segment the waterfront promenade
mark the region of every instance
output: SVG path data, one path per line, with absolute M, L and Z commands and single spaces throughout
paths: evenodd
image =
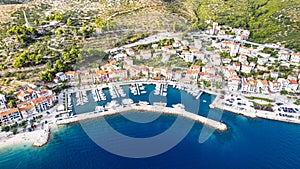
M 300 124 L 300 119 L 298 118 L 290 118 L 282 116 L 279 115 L 279 112 L 276 111 L 274 112 L 259 110 L 255 110 L 255 109 L 251 107 L 246 107 L 248 108 L 244 109 L 243 110 L 238 107 L 234 106 L 228 106 L 224 104 L 224 99 L 221 99 L 221 95 L 217 95 L 217 96 L 213 102 L 211 103 L 210 108 L 216 108 L 230 112 L 252 118 L 262 118 L 272 120 L 281 121 L 285 122 L 292 123 Z

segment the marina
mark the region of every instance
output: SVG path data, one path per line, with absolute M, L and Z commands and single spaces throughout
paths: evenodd
M 140 111 L 141 113 L 146 112 L 154 112 L 172 115 L 174 115 L 186 118 L 203 124 L 221 131 L 227 130 L 227 126 L 223 123 L 204 117 L 200 115 L 196 114 L 186 111 L 182 105 L 176 105 L 172 106 L 175 108 L 165 107 L 167 103 L 155 103 L 152 105 L 147 105 L 147 103 L 146 102 L 142 102 L 142 106 L 138 104 L 132 104 L 129 106 L 124 107 L 119 104 L 115 101 L 113 101 L 106 104 L 105 108 L 107 111 L 92 112 L 76 115 L 71 118 L 62 120 L 57 122 L 57 125 L 60 125 L 72 123 L 84 120 L 109 116 L 122 113 L 133 111 Z

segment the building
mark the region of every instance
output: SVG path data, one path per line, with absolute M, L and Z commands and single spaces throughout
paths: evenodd
M 186 77 L 189 79 L 197 81 L 198 79 L 199 71 L 197 70 L 187 70 Z
M 238 91 L 239 89 L 240 82 L 240 78 L 236 75 L 233 75 L 229 78 L 228 85 L 229 90 L 234 91 Z
M 66 75 L 62 72 L 58 72 L 57 74 L 56 72 L 56 76 L 53 81 L 56 83 L 60 83 L 59 82 L 67 80 L 67 79 Z
M 182 78 L 182 71 L 178 70 L 174 73 L 174 78 L 173 79 L 177 81 L 181 80 Z
M 265 93 L 265 94 L 269 93 L 269 85 L 267 80 L 257 80 L 257 91 L 261 93 Z
M 300 63 L 300 53 L 293 53 L 292 55 L 291 53 L 290 61 L 296 63 Z
M 50 107 L 50 105 L 46 97 L 43 96 L 36 99 L 32 100 L 31 101 L 32 105 L 33 105 L 36 112 L 42 112 L 49 109 Z
M 281 60 L 285 61 L 289 60 L 289 59 L 291 55 L 289 52 L 282 50 L 278 52 L 278 59 Z
M 152 51 L 150 50 L 142 50 L 140 53 L 141 60 L 142 59 L 150 59 L 152 55 Z
M 269 81 L 269 88 L 272 93 L 275 93 L 280 91 L 281 89 L 281 83 L 275 80 L 274 81 L 270 82 L 272 81 Z
M 291 79 L 289 80 L 288 89 L 289 91 L 296 92 L 298 88 L 299 85 L 297 81 L 293 79 Z
M 5 109 L 6 107 L 6 100 L 5 95 L 1 94 L 0 95 L 0 109 Z
M 251 72 L 252 68 L 252 66 L 244 64 L 242 66 L 241 72 L 249 74 Z
M 1 125 L 5 125 L 20 121 L 23 118 L 18 108 L 12 108 L 0 113 L 0 121 Z

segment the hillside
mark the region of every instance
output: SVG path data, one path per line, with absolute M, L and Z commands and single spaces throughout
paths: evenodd
M 48 10 L 57 11 L 71 17 L 90 17 L 92 23 L 95 19 L 99 19 L 104 22 L 108 20 L 115 24 L 117 28 L 142 29 L 148 30 L 153 29 L 174 30 L 174 26 L 177 31 L 188 30 L 194 22 L 202 22 L 206 20 L 211 20 L 234 27 L 241 27 L 251 30 L 251 35 L 250 40 L 256 42 L 262 43 L 275 42 L 280 42 L 288 48 L 300 51 L 300 21 L 300 0 L 154 0 L 92 0 L 76 1 L 66 0 L 62 1 L 52 0 L 32 0 L 26 4 L 26 8 L 34 7 L 37 12 L 31 10 L 27 13 L 29 21 L 32 23 L 40 17 L 44 15 L 44 11 Z M 23 15 L 11 15 L 13 10 L 20 7 L 4 6 L 1 5 L 1 14 L 2 26 L 6 25 L 11 21 L 8 17 L 14 16 L 13 22 L 18 23 L 24 23 Z M 45 5 L 50 6 L 45 8 Z
M 251 30 L 251 41 L 264 43 L 269 42 L 281 42 L 287 46 L 285 47 L 297 49 L 300 52 L 300 41 L 298 37 L 300 37 L 300 1 L 296 0 L 238 0 L 201 0 L 199 5 L 196 11 L 196 14 L 199 20 L 213 20 L 218 22 L 222 24 L 226 24 L 235 27 L 243 27 Z M 194 1 L 199 2 L 199 0 Z

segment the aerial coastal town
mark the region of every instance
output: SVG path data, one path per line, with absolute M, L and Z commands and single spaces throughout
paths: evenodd
M 94 112 L 83 115 L 77 115 L 73 111 L 75 106 L 83 105 L 88 102 L 86 91 L 92 91 L 95 102 L 106 100 L 106 96 L 101 89 L 108 88 L 112 99 L 126 96 L 121 86 L 129 85 L 133 95 L 141 95 L 147 93 L 143 89 L 143 84 L 152 84 L 156 85 L 155 95 L 166 96 L 168 85 L 178 89 L 187 91 L 197 99 L 205 92 L 218 96 L 209 107 L 220 109 L 254 118 L 258 117 L 288 122 L 300 123 L 300 101 L 299 97 L 300 89 L 300 53 L 285 48 L 280 43 L 272 44 L 260 44 L 247 41 L 251 33 L 248 29 L 233 28 L 206 20 L 207 27 L 203 31 L 184 33 L 178 33 L 164 32 L 148 35 L 133 42 L 105 50 L 104 58 L 97 57 L 100 64 L 93 67 L 80 62 L 76 62 L 76 69 L 56 72 L 55 77 L 46 83 L 39 83 L 35 84 L 27 83 L 19 87 L 9 96 L 0 93 L 0 124 L 2 129 L 0 135 L 0 145 L 12 144 L 20 142 L 31 142 L 38 146 L 42 146 L 47 142 L 50 128 L 56 125 L 69 123 L 92 117 L 101 117 L 100 112 L 111 111 L 115 114 L 121 105 L 114 100 L 103 107 L 96 107 L 95 112 L 100 113 L 96 116 Z M 38 31 L 42 33 L 55 27 L 65 27 L 63 22 L 53 22 L 46 26 L 38 26 Z M 17 100 L 14 106 L 8 105 L 9 100 L 13 97 Z M 52 45 L 55 49 L 55 43 L 63 39 L 52 39 Z M 71 98 L 72 93 L 77 99 L 76 103 Z M 183 105 L 177 105 L 177 109 L 184 109 Z M 56 87 L 62 87 L 62 90 L 52 90 Z M 138 104 L 124 99 L 132 105 Z M 156 102 L 157 106 L 166 106 Z M 20 134 L 20 140 L 15 139 Z M 223 125 L 223 123 L 216 123 L 216 125 Z M 205 123 L 205 119 L 200 122 Z

